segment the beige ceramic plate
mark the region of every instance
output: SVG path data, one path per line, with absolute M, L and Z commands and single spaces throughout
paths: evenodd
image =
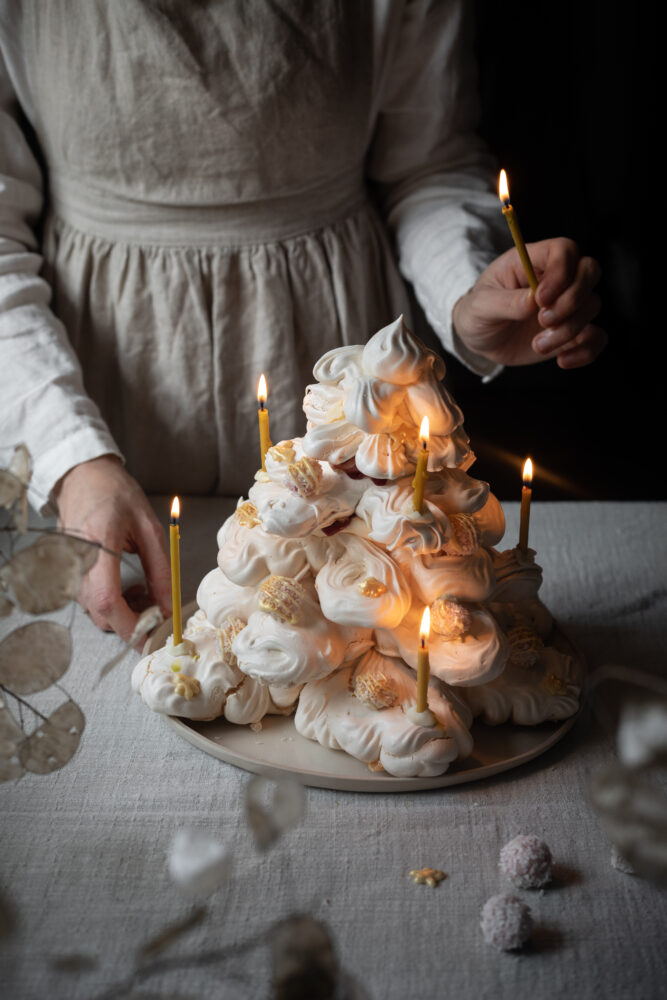
M 261 731 L 255 732 L 248 726 L 233 725 L 222 719 L 209 722 L 198 722 L 167 716 L 166 721 L 181 736 L 198 748 L 226 762 L 248 771 L 274 777 L 290 774 L 309 786 L 361 792 L 398 792 L 440 788 L 482 779 L 519 766 L 542 754 L 563 738 L 577 720 L 576 715 L 562 723 L 546 723 L 533 727 L 523 727 L 507 724 L 493 727 L 475 723 L 472 728 L 474 747 L 472 756 L 456 763 L 441 776 L 426 778 L 399 778 L 383 773 L 371 772 L 365 764 L 340 751 L 329 750 L 303 737 L 295 730 L 292 717 L 268 716 L 261 722 Z M 145 652 L 149 652 L 163 645 L 171 631 L 171 622 L 165 622 L 147 642 Z M 583 664 L 583 659 L 561 630 L 557 629 L 557 646 L 575 654 Z M 184 620 L 197 609 L 194 602 L 183 609 Z

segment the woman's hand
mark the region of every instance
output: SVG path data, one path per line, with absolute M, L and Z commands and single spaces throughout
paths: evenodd
M 581 257 L 575 243 L 568 239 L 556 238 L 528 245 L 527 249 L 539 282 L 535 295 L 531 291 L 517 251 L 513 248 L 502 255 L 486 268 L 470 291 L 456 303 L 453 313 L 454 330 L 470 350 L 499 364 L 510 365 L 527 365 L 554 358 L 562 369 L 577 368 L 591 363 L 607 345 L 606 331 L 590 323 L 599 312 L 600 301 L 594 290 L 600 278 L 600 267 L 592 257 Z
M 136 552 L 140 556 L 152 601 L 159 605 L 165 615 L 171 614 L 170 569 L 166 549 L 164 532 L 140 486 L 125 470 L 121 462 L 114 456 L 108 455 L 77 465 L 63 477 L 55 491 L 59 509 L 59 525 L 62 529 L 75 531 L 115 552 Z M 121 591 L 120 560 L 104 551 L 100 551 L 97 561 L 85 578 L 78 600 L 99 628 L 115 632 L 127 641 L 131 635 L 138 616 L 129 606 Z

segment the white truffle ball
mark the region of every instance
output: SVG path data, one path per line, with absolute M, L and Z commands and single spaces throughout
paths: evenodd
M 534 835 L 519 835 L 505 845 L 500 852 L 499 866 L 501 873 L 513 882 L 517 887 L 525 889 L 542 887 L 550 881 L 552 873 L 552 857 L 549 846 Z
M 506 895 L 495 895 L 488 899 L 482 910 L 481 921 L 481 927 L 485 942 L 501 950 L 513 950 L 521 948 L 531 936 L 533 924 L 530 908 L 517 897 Z

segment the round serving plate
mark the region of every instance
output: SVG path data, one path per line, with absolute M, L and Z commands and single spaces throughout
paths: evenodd
M 301 736 L 296 730 L 291 716 L 266 716 L 255 729 L 230 723 L 223 718 L 208 722 L 200 722 L 169 716 L 164 717 L 171 728 L 197 748 L 225 762 L 254 773 L 276 778 L 289 774 L 308 786 L 358 792 L 401 792 L 442 788 L 483 779 L 517 767 L 543 754 L 565 736 L 577 719 L 578 713 L 561 723 L 544 723 L 530 728 L 507 724 L 489 726 L 474 722 L 471 730 L 474 740 L 473 754 L 465 760 L 457 761 L 442 775 L 435 777 L 398 778 L 382 772 L 373 772 L 363 763 L 341 751 L 331 750 Z M 168 620 L 148 640 L 143 653 L 148 654 L 164 645 L 173 628 Z M 560 627 L 556 626 L 554 634 L 558 648 L 571 654 L 583 665 L 583 658 Z M 197 609 L 193 602 L 182 609 L 184 621 Z

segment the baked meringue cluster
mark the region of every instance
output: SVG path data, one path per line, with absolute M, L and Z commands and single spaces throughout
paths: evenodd
M 487 485 L 467 474 L 474 460 L 460 410 L 443 385 L 444 363 L 409 331 L 402 316 L 360 346 L 346 346 L 329 352 L 314 366 L 315 383 L 306 388 L 306 435 L 271 446 L 248 494 L 218 531 L 218 565 L 203 578 L 197 593 L 198 609 L 187 624 L 180 656 L 171 644 L 143 658 L 133 671 L 132 686 L 154 711 L 200 720 L 223 718 L 237 724 L 257 724 L 267 714 L 293 714 L 298 733 L 395 776 L 437 776 L 472 753 L 472 718 L 495 724 L 509 720 L 526 725 L 567 718 L 577 710 L 581 683 L 579 663 L 549 644 L 552 617 L 537 595 L 543 576 L 532 551 L 496 550 L 505 530 L 503 510 Z M 419 623 L 425 604 L 431 609 L 429 706 L 433 723 L 415 713 Z M 428 474 L 422 513 L 413 511 L 413 480 L 420 446 L 418 429 L 425 414 L 430 424 Z

